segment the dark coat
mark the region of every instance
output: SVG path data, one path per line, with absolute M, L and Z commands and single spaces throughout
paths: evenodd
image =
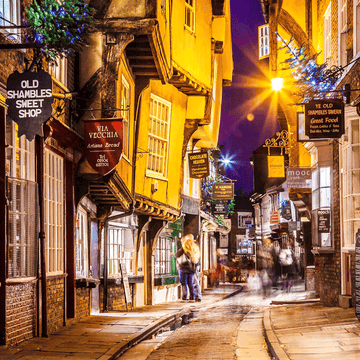
M 184 255 L 185 253 L 186 261 L 177 261 L 177 263 L 179 267 L 180 270 L 192 273 L 195 273 L 197 264 L 192 263 L 190 256 L 190 255 L 185 252 L 183 248 L 181 248 L 173 255 L 178 259 Z

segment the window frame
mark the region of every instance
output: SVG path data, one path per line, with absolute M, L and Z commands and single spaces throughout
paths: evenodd
M 259 60 L 269 57 L 270 53 L 269 36 L 269 24 L 264 24 L 266 25 L 259 26 L 258 29 L 258 39 L 259 55 Z
M 64 233 L 65 229 L 64 222 L 64 210 L 65 206 L 64 195 L 64 187 L 65 183 L 64 178 L 64 158 L 47 148 L 45 148 L 44 153 L 44 202 L 45 224 L 46 244 L 45 248 L 46 252 L 46 273 L 50 276 L 64 274 Z
M 172 237 L 168 236 L 159 236 L 156 247 L 154 257 L 154 275 L 158 277 L 160 276 L 173 275 L 172 272 L 172 260 L 174 256 L 170 253 L 174 253 L 176 242 Z
M 18 125 L 7 117 L 6 122 L 5 138 L 6 140 L 6 154 L 5 165 L 7 189 L 7 196 L 9 203 L 8 207 L 7 220 L 8 227 L 7 232 L 7 248 L 8 254 L 7 275 L 8 279 L 12 279 L 33 277 L 37 276 L 37 258 L 38 234 L 39 230 L 38 225 L 38 196 L 37 185 L 35 181 L 35 141 L 30 141 L 26 139 L 25 135 L 18 137 Z
M 338 58 L 339 56 L 339 62 L 340 66 L 345 66 L 347 63 L 347 0 L 338 0 L 338 12 L 339 10 L 338 19 L 339 26 L 338 29 L 339 53 Z
M 324 62 L 328 63 L 327 64 L 327 67 L 330 68 L 332 64 L 331 63 L 331 2 L 330 2 L 327 9 L 326 10 L 324 16 Z
M 332 167 L 329 165 L 325 166 L 318 166 L 312 169 L 312 210 L 311 212 L 313 221 L 312 222 L 312 240 L 313 246 L 318 247 L 324 249 L 333 249 L 332 218 L 332 201 L 331 203 L 332 195 L 331 187 L 332 181 Z M 318 230 L 318 211 L 323 210 L 330 210 L 330 216 L 329 233 L 320 233 Z M 324 241 L 328 241 L 328 244 L 324 244 Z M 327 200 L 324 202 L 324 198 Z
M 345 118 L 345 138 L 341 146 L 340 155 L 341 183 L 340 190 L 341 188 L 341 222 L 340 220 L 342 237 L 341 242 L 342 249 L 349 250 L 355 250 L 355 236 L 358 228 L 360 228 L 360 141 L 360 120 L 354 109 L 348 109 Z
M 150 95 L 150 103 L 148 135 L 148 155 L 146 169 L 146 176 L 154 177 L 163 179 L 167 179 L 168 167 L 169 153 L 170 135 L 171 117 L 172 103 L 153 94 Z M 157 116 L 159 112 L 156 114 L 153 113 L 155 103 L 167 108 L 167 119 L 160 118 Z M 159 135 L 159 131 L 163 133 L 164 137 Z M 163 127 L 161 129 L 161 123 L 163 123 Z M 155 128 L 155 132 L 151 130 Z M 156 108 L 159 109 L 157 104 Z
M 0 0 L 0 16 L 4 17 L 6 20 L 0 19 L 0 26 L 9 26 L 13 25 L 20 26 L 21 24 L 21 4 L 20 0 Z M 10 28 L 8 29 L 0 29 L 1 34 L 2 33 L 10 39 L 17 42 L 21 42 L 21 28 Z M 4 9 L 6 1 L 9 5 L 9 13 L 4 15 Z M 13 7 L 15 3 L 15 8 Z
M 80 205 L 79 205 L 76 216 L 76 259 L 75 272 L 77 278 L 87 278 L 89 274 L 89 229 L 88 214 L 86 210 Z
M 186 29 L 192 33 L 195 33 L 195 26 L 196 6 L 196 0 L 185 0 L 185 12 L 184 23 L 185 29 Z
M 125 232 L 128 230 L 132 231 L 132 236 L 134 240 L 134 230 L 128 226 L 123 226 L 119 225 L 109 224 L 107 231 L 108 236 L 107 243 L 107 272 L 109 277 L 121 277 L 120 262 L 123 261 L 126 266 L 126 270 L 128 275 L 134 275 L 135 254 L 134 250 L 132 251 L 125 251 Z M 113 249 L 111 252 L 111 248 Z
M 122 117 L 123 127 L 123 154 L 128 160 L 130 155 L 129 153 L 130 147 L 129 141 L 130 143 L 130 117 L 131 95 L 131 88 L 129 83 L 123 74 L 121 76 L 120 105 L 120 116 Z M 124 97 L 124 93 L 126 94 Z

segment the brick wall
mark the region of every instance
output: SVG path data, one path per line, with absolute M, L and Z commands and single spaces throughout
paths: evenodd
M 7 305 L 6 320 L 7 325 L 6 340 L 7 344 L 12 345 L 31 338 L 35 336 L 36 326 L 36 282 L 28 282 L 30 283 L 16 284 L 7 284 L 6 293 L 7 291 L 7 296 L 6 307 Z
M 341 253 L 340 230 L 340 195 L 339 190 L 340 186 L 339 169 L 339 144 L 335 140 L 333 143 L 333 161 L 332 184 L 333 193 L 332 196 L 332 210 L 333 214 L 332 218 L 333 248 L 334 251 L 330 253 L 320 253 L 318 263 L 319 269 L 319 286 L 320 300 L 327 306 L 339 306 L 339 296 L 341 293 Z
M 62 277 L 58 277 L 47 280 L 47 302 L 48 324 L 48 332 L 52 333 L 58 330 L 64 323 L 64 287 L 65 279 Z
M 79 318 L 90 315 L 90 289 L 88 288 L 77 288 L 76 291 L 76 305 L 75 318 Z
M 109 284 L 108 287 L 107 305 L 109 311 L 126 311 L 126 305 L 123 285 L 121 284 Z M 100 310 L 103 311 L 103 286 L 101 286 L 100 289 Z M 134 287 L 130 285 L 130 289 L 132 298 L 134 298 L 133 289 Z

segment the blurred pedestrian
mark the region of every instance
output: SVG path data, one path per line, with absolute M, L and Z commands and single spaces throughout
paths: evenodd
M 191 234 L 181 237 L 181 243 L 182 247 L 174 255 L 177 260 L 178 269 L 180 274 L 180 282 L 182 286 L 182 300 L 187 300 L 188 288 L 190 293 L 189 300 L 193 301 L 195 298 L 194 287 L 193 282 L 193 278 L 196 271 L 196 267 L 200 260 L 200 251 L 199 247 L 194 240 L 194 236 Z
M 270 293 L 272 282 L 270 277 L 266 269 L 262 269 L 260 273 L 261 283 L 262 283 L 263 295 L 265 299 Z
M 194 290 L 194 294 L 195 300 L 196 302 L 200 302 L 202 298 L 200 282 L 199 278 L 200 268 L 200 261 L 196 266 L 196 270 L 194 274 L 193 280 Z
M 295 255 L 291 247 L 287 246 L 284 245 L 280 251 L 279 256 L 279 261 L 282 268 L 283 280 L 283 290 L 287 292 L 290 292 L 293 285 L 293 282 L 295 277 L 297 273 L 297 267 Z

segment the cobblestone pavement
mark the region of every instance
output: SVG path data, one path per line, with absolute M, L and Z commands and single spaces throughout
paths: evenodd
M 255 360 L 269 360 L 270 358 L 267 352 L 262 330 L 262 312 L 257 309 L 254 312 L 251 305 L 243 305 L 246 296 L 239 294 L 232 298 L 224 300 L 201 311 L 197 312 L 195 316 L 188 325 L 183 326 L 167 335 L 163 334 L 158 338 L 149 340 L 132 349 L 121 357 L 122 360 L 146 360 L 197 359 L 209 359 L 234 360 L 238 359 Z

